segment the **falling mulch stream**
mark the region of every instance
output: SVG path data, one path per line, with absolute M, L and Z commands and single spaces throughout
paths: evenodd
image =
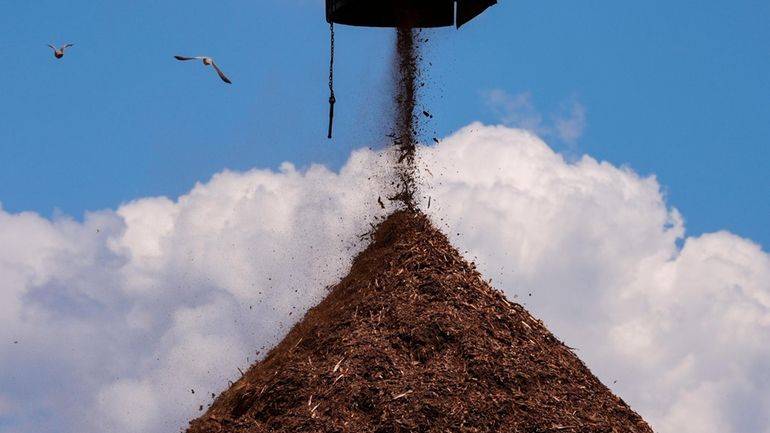
M 350 273 L 331 289 L 327 297 L 292 328 L 287 337 L 215 400 L 207 412 L 190 424 L 187 433 L 306 432 L 394 433 L 399 432 L 510 432 L 533 433 L 579 432 L 592 433 L 653 432 L 643 419 L 604 386 L 573 353 L 520 305 L 508 301 L 502 293 L 492 288 L 421 212 L 397 211 L 380 224 L 372 234 L 373 242 L 354 260 Z
M 395 57 L 393 63 L 395 106 L 394 130 L 390 137 L 397 152 L 396 174 L 397 178 L 397 194 L 389 199 L 399 202 L 409 210 L 414 210 L 416 206 L 414 197 L 416 182 L 416 166 L 415 157 L 419 128 L 422 120 L 416 110 L 418 98 L 418 84 L 421 73 L 420 65 L 421 57 L 419 50 L 419 30 L 410 28 L 397 28 Z

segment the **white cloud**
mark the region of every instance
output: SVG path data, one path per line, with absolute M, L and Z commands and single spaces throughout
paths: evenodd
M 554 128 L 558 137 L 562 140 L 570 144 L 575 144 L 583 134 L 586 127 L 586 108 L 575 98 L 572 99 L 562 104 L 562 112 L 554 120 Z
M 485 101 L 489 108 L 493 110 L 500 119 L 506 125 L 531 131 L 537 133 L 541 133 L 546 131 L 541 114 L 537 110 L 531 100 L 531 94 L 527 92 L 512 95 L 501 89 L 493 89 L 482 93 Z
M 554 137 L 574 147 L 586 128 L 586 109 L 575 96 L 562 102 L 558 112 L 549 116 L 549 120 L 545 121 L 542 115 L 532 101 L 532 93 L 526 92 L 513 95 L 501 89 L 493 89 L 481 93 L 486 104 L 504 125 L 527 130 L 544 137 Z
M 113 211 L 90 213 L 82 224 L 62 217 L 52 221 L 30 213 L 12 214 L 0 210 L 0 399 L 0 431 L 151 433 L 177 430 L 245 367 L 270 345 L 347 270 L 351 257 L 361 246 L 356 240 L 383 211 L 376 204 L 388 159 L 370 151 L 356 151 L 339 174 L 316 166 L 302 172 L 287 164 L 278 171 L 223 172 L 174 201 L 163 198 L 138 199 Z M 534 135 L 518 130 L 473 124 L 423 152 L 425 193 L 432 197 L 430 213 L 494 283 L 520 301 L 577 351 L 595 373 L 648 419 L 659 433 L 770 431 L 770 368 L 770 257 L 752 242 L 722 231 L 684 239 L 683 218 L 665 203 L 657 181 L 588 157 L 569 164 Z
M 147 198 L 128 203 L 115 210 L 88 214 L 82 224 L 66 218 L 49 221 L 31 213 L 11 214 L 0 210 L 0 349 L 1 431 L 12 426 L 22 431 L 51 432 L 172 432 L 197 413 L 199 405 L 209 403 L 211 393 L 221 391 L 239 370 L 254 360 L 256 349 L 273 343 L 303 311 L 323 296 L 325 288 L 340 277 L 360 245 L 358 235 L 364 234 L 380 209 L 376 198 L 387 193 L 379 189 L 383 158 L 369 151 L 354 152 L 348 165 L 338 174 L 316 165 L 301 173 L 288 163 L 277 172 L 255 170 L 244 173 L 224 172 L 175 201 L 164 198 Z M 23 408 L 21 415 L 8 414 L 12 407 Z
M 465 129 L 422 156 L 427 165 L 445 167 L 431 182 L 438 207 L 431 209 L 451 227 L 454 243 L 477 259 L 481 270 L 511 297 L 516 296 L 568 344 L 579 348 L 579 356 L 608 384 L 651 421 L 661 433 L 766 431 L 770 426 L 770 368 L 765 361 L 770 358 L 770 256 L 750 241 L 722 231 L 686 239 L 681 251 L 675 242 L 684 236 L 683 220 L 676 210 L 667 208 L 655 178 L 641 178 L 631 171 L 584 157 L 570 165 L 535 137 L 520 131 L 474 125 Z

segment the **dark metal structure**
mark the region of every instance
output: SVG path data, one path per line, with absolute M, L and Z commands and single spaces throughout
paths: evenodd
M 331 54 L 329 76 L 329 112 L 328 139 L 332 138 L 335 97 L 333 76 L 334 64 L 334 24 L 371 27 L 420 28 L 440 27 L 456 25 L 458 28 L 482 13 L 489 7 L 496 4 L 498 0 L 326 0 L 326 20 L 330 24 L 331 44 Z
M 458 28 L 483 12 L 490 6 L 496 4 L 497 0 L 326 0 L 326 22 L 357 26 L 378 27 L 411 27 L 416 28 L 439 27 L 456 25 Z

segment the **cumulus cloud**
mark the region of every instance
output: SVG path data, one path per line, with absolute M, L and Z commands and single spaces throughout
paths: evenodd
M 504 124 L 538 133 L 544 130 L 542 125 L 543 121 L 542 117 L 531 101 L 531 94 L 527 92 L 512 95 L 501 89 L 493 89 L 482 93 L 487 105 L 492 109 Z
M 556 138 L 570 145 L 574 146 L 583 134 L 586 127 L 586 109 L 575 96 L 561 102 L 558 112 L 549 116 L 549 121 L 545 120 L 532 101 L 532 96 L 530 92 L 525 92 L 513 95 L 500 88 L 482 92 L 482 96 L 486 104 L 505 125 L 530 131 L 540 136 Z
M 266 351 L 349 267 L 350 259 L 363 245 L 357 240 L 383 212 L 377 204 L 387 172 L 388 157 L 368 150 L 356 151 L 338 174 L 318 166 L 301 171 L 286 163 L 279 171 L 222 172 L 178 199 L 142 198 L 112 210 L 88 213 L 82 223 L 63 217 L 49 220 L 32 213 L 11 214 L 0 209 L 0 418 L 0 432 L 164 432 L 179 429 L 247 366 Z M 657 180 L 586 157 L 570 163 L 530 132 L 473 124 L 422 152 L 424 193 L 431 198 L 430 215 L 505 294 L 521 302 L 571 346 L 601 379 L 646 417 L 659 433 L 770 431 L 770 372 L 766 364 L 770 350 L 770 256 L 753 243 L 724 231 L 686 238 L 683 217 L 666 203 Z
M 534 136 L 505 128 L 474 125 L 462 130 L 436 148 L 425 151 L 422 156 L 428 167 L 443 167 L 434 179 L 427 175 L 438 207 L 431 207 L 434 217 L 442 217 L 455 244 L 476 258 L 481 270 L 512 298 L 516 297 L 573 347 L 599 377 L 651 421 L 657 432 L 770 432 L 770 369 L 766 362 L 770 357 L 770 256 L 754 243 L 723 231 L 685 238 L 683 219 L 676 210 L 667 207 L 655 177 L 642 178 L 627 168 L 618 168 L 586 156 L 570 164 Z
M 0 383 L 0 431 L 71 432 L 172 432 L 192 417 L 238 374 L 281 336 L 301 313 L 323 297 L 325 288 L 338 280 L 361 245 L 358 237 L 368 231 L 379 209 L 377 197 L 384 194 L 377 179 L 384 175 L 382 156 L 368 151 L 355 152 L 339 174 L 315 165 L 302 173 L 287 163 L 277 172 L 256 169 L 245 173 L 223 172 L 174 201 L 162 197 L 140 199 L 123 205 L 116 210 L 88 213 L 82 223 L 66 218 L 47 220 L 31 213 L 11 214 L 0 210 Z
M 570 100 L 562 103 L 561 109 L 561 113 L 557 115 L 554 121 L 554 128 L 558 137 L 569 144 L 575 144 L 583 134 L 586 127 L 586 108 L 575 98 L 571 98 Z

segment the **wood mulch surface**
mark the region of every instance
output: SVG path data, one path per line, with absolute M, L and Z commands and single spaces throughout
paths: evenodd
M 325 432 L 376 433 L 416 432 L 625 433 L 653 432 L 643 419 L 619 398 L 612 394 L 578 358 L 520 305 L 507 300 L 502 293 L 490 287 L 437 229 L 420 212 L 398 211 L 375 229 L 372 244 L 355 259 L 350 273 L 290 331 L 287 337 L 216 399 L 210 408 L 199 418 L 191 422 L 187 433 Z

